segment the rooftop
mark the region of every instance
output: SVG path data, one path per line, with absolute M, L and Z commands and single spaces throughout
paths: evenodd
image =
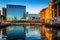
M 19 5 L 11 4 L 7 4 L 7 6 L 15 6 L 26 7 L 25 5 Z
M 46 10 L 48 8 L 44 8 L 39 12 L 42 12 Z

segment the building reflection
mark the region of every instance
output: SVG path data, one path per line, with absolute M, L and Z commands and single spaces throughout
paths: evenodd
M 60 30 L 58 30 L 55 28 L 51 28 L 44 26 L 40 26 L 40 29 L 41 35 L 45 37 L 46 39 L 47 40 L 60 40 Z

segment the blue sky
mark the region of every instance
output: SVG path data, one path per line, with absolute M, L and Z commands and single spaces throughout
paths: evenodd
M 40 10 L 48 6 L 48 4 L 50 0 L 0 0 L 0 11 L 2 7 L 6 7 L 6 4 L 11 4 L 22 5 L 26 5 L 26 11 L 28 11 L 31 15 L 33 13 L 38 14 L 36 13 L 40 12 Z

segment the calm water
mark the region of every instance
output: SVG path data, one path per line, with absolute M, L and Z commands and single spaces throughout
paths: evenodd
M 6 32 L 7 38 L 9 40 L 40 40 L 41 39 L 40 28 L 39 26 L 10 26 L 6 28 Z
M 56 28 L 46 27 L 45 25 L 39 26 L 20 26 L 22 25 L 18 26 L 14 25 L 16 26 L 8 26 L 6 29 L 6 34 L 7 38 L 3 40 L 60 40 L 60 30 Z

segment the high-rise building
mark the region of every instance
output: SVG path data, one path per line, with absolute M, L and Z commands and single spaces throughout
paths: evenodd
M 0 16 L 1 14 L 1 9 L 0 11 Z
M 2 10 L 3 20 L 6 21 L 6 10 L 7 12 L 6 8 L 2 8 Z
M 29 12 L 26 12 L 26 20 L 30 19 L 29 18 Z
M 18 21 L 19 20 L 23 17 L 26 12 L 26 6 L 20 5 L 13 5 L 9 4 L 8 6 L 7 4 L 7 21 L 12 21 L 14 20 L 15 17 Z M 10 20 L 10 19 L 11 19 L 12 20 Z
M 2 8 L 2 15 L 6 17 L 6 8 Z

